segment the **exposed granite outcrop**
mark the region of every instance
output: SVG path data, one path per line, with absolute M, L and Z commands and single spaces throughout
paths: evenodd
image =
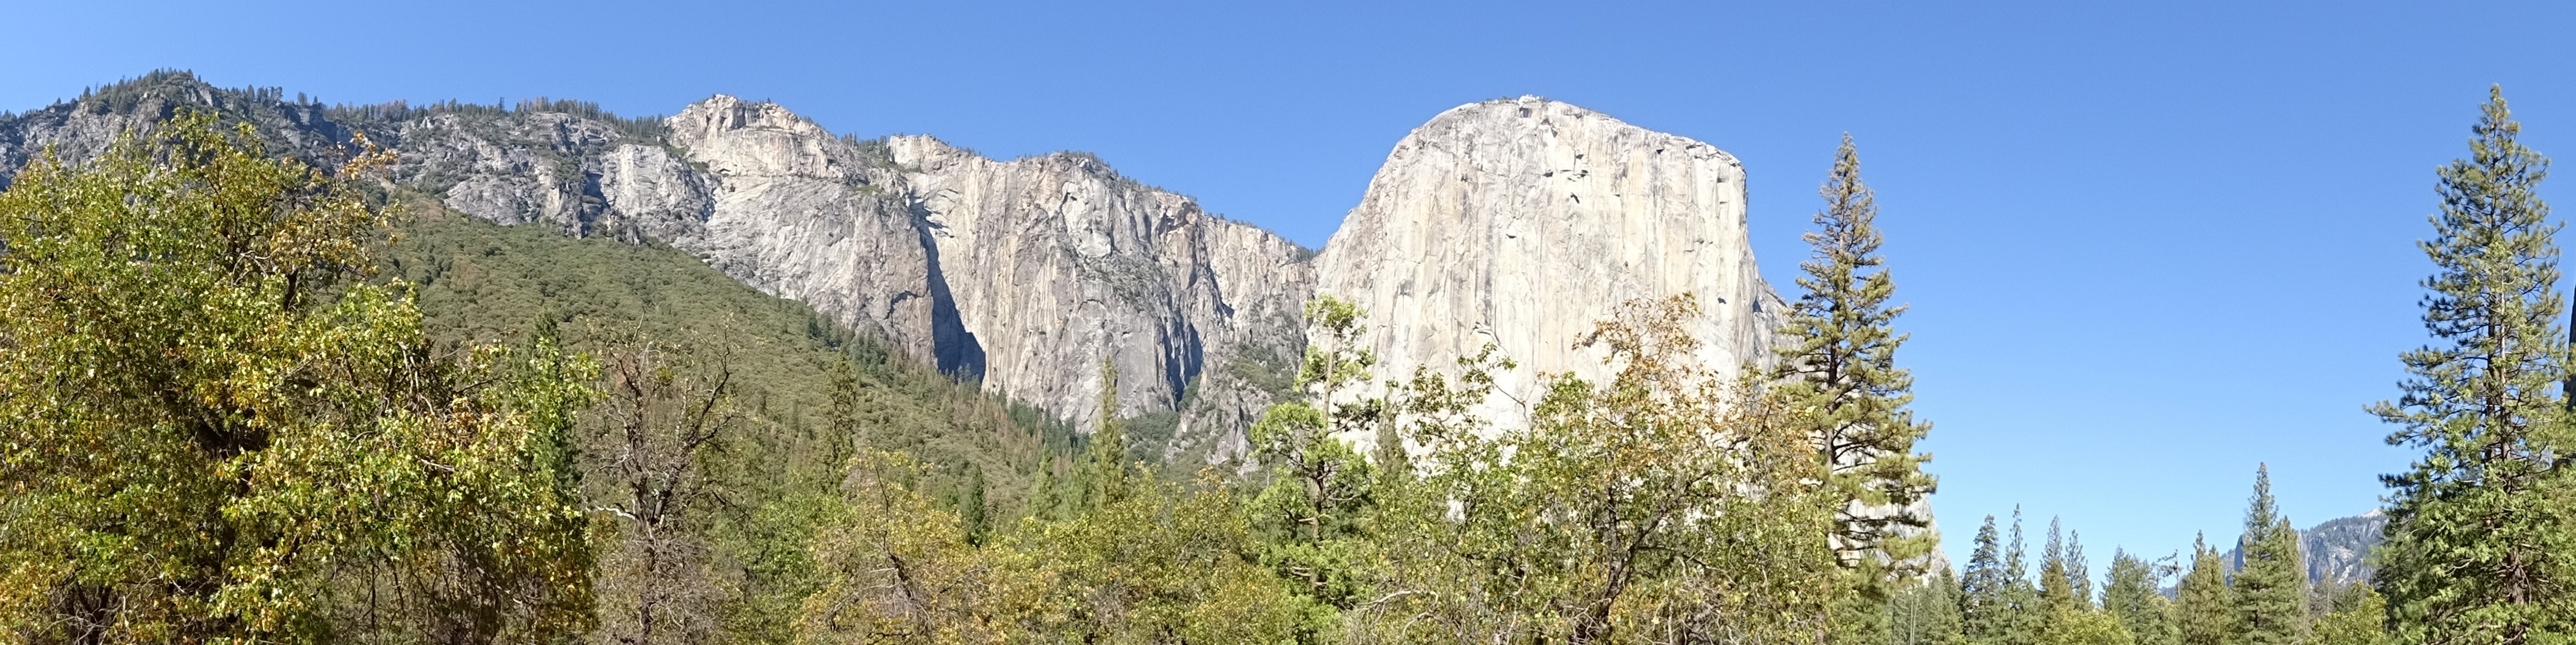
M 1570 372 L 1598 382 L 1609 376 L 1600 356 L 1573 343 L 1623 302 L 1692 292 L 1707 314 L 1698 330 L 1705 360 L 1725 373 L 1749 361 L 1767 361 L 1783 303 L 1757 272 L 1746 227 L 1744 172 L 1737 159 L 1705 143 L 1638 127 L 1578 106 L 1532 97 L 1471 103 L 1445 112 L 1403 138 L 1318 259 L 1319 292 L 1355 301 L 1371 315 L 1373 344 L 1384 375 L 1409 375 L 1416 366 L 1442 368 L 1492 342 L 1522 368 L 1496 378 L 1500 393 L 1534 404 L 1540 373 Z M 1514 424 L 1521 413 L 1504 406 L 1492 412 Z

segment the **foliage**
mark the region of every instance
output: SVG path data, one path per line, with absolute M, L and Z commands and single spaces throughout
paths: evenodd
M 2121 550 L 2115 550 L 2102 595 L 2102 609 L 2117 619 L 2129 632 L 2137 645 L 2174 645 L 2179 642 L 2172 623 L 2172 601 L 2160 593 L 2161 581 L 2170 575 L 2173 564 L 2168 560 L 2161 563 L 2151 563 Z
M 419 313 L 397 288 L 365 279 L 378 217 L 348 182 L 388 162 L 384 155 L 360 154 L 334 175 L 271 156 L 250 127 L 219 130 L 212 115 L 189 112 L 144 137 L 129 135 L 85 168 L 38 160 L 0 198 L 0 403 L 0 598 L 0 639 L 12 642 L 227 642 L 344 640 L 541 641 L 576 632 L 588 622 L 590 552 L 564 464 L 564 421 L 587 402 L 585 364 L 542 345 L 526 355 L 487 345 L 462 355 L 433 352 Z
M 2298 535 L 2288 519 L 2279 515 L 2272 495 L 2267 466 L 2259 466 L 2253 494 L 2246 511 L 2244 535 L 2241 539 L 2242 561 L 2230 582 L 2235 609 L 2235 628 L 2239 642 L 2248 645 L 2290 645 L 2306 641 L 2308 624 L 2308 576 L 2305 559 L 2301 555 Z
M 2008 590 L 2017 583 L 2017 573 L 2006 569 L 1995 517 L 1987 515 L 1974 538 L 1974 547 L 1960 582 L 1962 588 L 1960 601 L 1963 636 L 1973 643 L 1998 643 L 2003 641 L 2011 609 L 2007 603 Z
M 1774 392 L 1784 409 L 1818 443 L 1836 516 L 1835 549 L 1844 567 L 1871 569 L 1859 589 L 1873 601 L 1883 595 L 1879 582 L 1919 574 L 1935 541 L 1921 503 L 1935 488 L 1935 480 L 1920 468 L 1930 457 L 1913 452 L 1913 445 L 1928 433 L 1930 424 L 1916 421 L 1907 406 L 1912 399 L 1910 372 L 1895 365 L 1894 354 L 1908 336 L 1894 332 L 1891 324 L 1907 307 L 1888 304 L 1895 288 L 1878 250 L 1884 236 L 1874 225 L 1877 209 L 1872 191 L 1862 182 L 1856 149 L 1847 133 L 1838 151 L 1833 172 L 1820 191 L 1828 205 L 1813 218 L 1819 229 L 1803 235 L 1814 251 L 1796 282 L 1805 291 L 1789 310 L 1781 333 L 1795 340 L 1781 349 Z
M 809 548 L 843 513 L 842 485 L 849 459 L 863 445 L 915 454 L 921 467 L 915 490 L 944 506 L 963 506 L 983 477 L 988 526 L 1018 515 L 1031 482 L 1060 472 L 1083 447 L 1069 427 L 1034 409 L 1001 402 L 906 358 L 873 338 L 851 332 L 804 305 L 762 294 L 673 249 L 567 237 L 536 226 L 500 226 L 474 220 L 397 189 L 391 195 L 412 205 L 416 216 L 400 223 L 386 269 L 412 281 L 431 335 L 446 346 L 522 340 L 552 326 L 567 349 L 612 356 L 651 346 L 680 380 L 704 380 L 721 364 L 731 391 L 724 404 L 739 414 L 730 436 L 698 463 L 705 488 L 693 518 L 669 538 L 705 551 L 690 576 L 716 586 L 699 590 L 715 603 L 716 641 L 781 644 L 793 638 L 804 601 L 828 581 Z M 639 587 L 611 585 L 601 603 L 610 608 L 632 606 Z M 579 446 L 595 459 L 622 449 L 596 434 Z M 591 507 L 611 506 L 613 501 L 593 480 Z
M 959 518 L 913 487 L 921 466 L 904 454 L 870 450 L 854 457 L 850 477 L 844 488 L 847 512 L 832 521 L 832 530 L 822 532 L 812 548 L 828 583 L 806 600 L 797 630 L 803 643 L 1002 643 L 1062 619 L 1048 615 L 1044 602 L 1051 581 L 1034 574 L 1035 563 L 1000 549 L 980 551 L 969 543 Z
M 598 566 L 602 627 L 594 635 L 603 643 L 704 642 L 718 627 L 718 606 L 723 600 L 706 528 L 715 504 L 716 485 L 707 464 L 751 424 L 734 398 L 732 374 L 725 364 L 696 365 L 663 343 L 634 339 L 614 343 L 606 358 L 605 401 L 585 416 L 584 469 L 591 499 L 607 511 L 618 541 Z
M 1743 382 L 1732 382 L 1691 361 L 1699 341 L 1686 332 L 1697 303 L 1684 297 L 1628 304 L 1584 340 L 1605 347 L 1617 375 L 1601 386 L 1560 374 L 1537 406 L 1530 429 L 1456 432 L 1436 413 L 1409 438 L 1425 447 L 1422 479 L 1396 507 L 1403 525 L 1386 527 L 1391 573 L 1382 594 L 1355 621 L 1359 642 L 1675 642 L 1806 640 L 1820 633 L 1834 564 L 1824 536 L 1831 520 L 1813 484 L 1820 475 L 1809 438 Z M 1468 376 L 1465 397 L 1446 387 L 1428 389 L 1439 399 L 1459 404 L 1479 400 L 1488 380 Z
M 1888 604 L 1889 644 L 1894 645 L 1951 645 L 1964 641 L 1960 613 L 1962 584 L 1948 568 L 1941 568 L 1925 579 L 1900 588 L 1890 598 Z
M 960 518 L 909 486 L 919 467 L 902 454 L 870 451 L 856 461 L 846 488 L 849 512 L 815 547 L 832 582 L 808 601 L 800 623 L 801 641 L 819 643 L 1261 643 L 1295 633 L 1315 613 L 1249 557 L 1255 545 L 1230 493 L 1214 485 L 1193 491 L 1157 480 L 1149 469 L 1135 468 L 1128 492 L 1062 522 L 1028 519 L 997 544 L 979 548 L 969 543 Z
M 2208 546 L 2203 539 L 2196 539 L 2193 549 L 2194 556 L 2190 567 L 2177 584 L 2174 605 L 2173 620 L 2179 642 L 2185 645 L 2230 645 L 2235 643 L 2236 619 L 2226 577 L 2225 564 L 2218 551 Z
M 2425 282 L 2424 323 L 2436 342 L 2400 356 L 2409 374 L 2398 401 L 2374 404 L 2370 411 L 2398 427 L 2387 442 L 2424 451 L 2406 472 L 2382 478 L 2392 491 L 2386 542 L 2380 547 L 2377 580 L 2400 624 L 2400 641 L 2470 645 L 2560 642 L 2576 634 L 2576 505 L 2571 505 L 2567 412 L 2559 383 L 2568 377 L 2565 334 L 2557 323 L 2564 297 L 2556 291 L 2559 223 L 2552 222 L 2535 188 L 2546 175 L 2547 159 L 2518 142 L 2519 131 L 2498 88 L 2492 90 L 2470 142 L 2471 156 L 2439 169 L 2442 211 L 2432 218 L 2434 238 L 2418 244 L 2437 268 Z
M 2039 594 L 2037 587 L 2027 578 L 2026 549 L 2020 509 L 2016 507 L 2005 552 L 2003 569 L 2007 578 L 2002 588 L 1998 642 L 2007 645 L 2033 645 L 2039 642 L 2050 618 L 2049 609 Z
M 2051 607 L 2046 629 L 2039 640 L 2049 645 L 2131 645 L 2135 642 L 2132 633 L 2113 615 L 2067 604 Z
M 2387 608 L 2385 598 L 2365 584 L 2353 583 L 2350 593 L 2342 594 L 2345 600 L 2332 608 L 2316 621 L 2311 642 L 2317 645 L 2387 645 L 2392 639 L 2385 627 Z
M 1386 407 L 1382 400 L 1353 400 L 1356 388 L 1369 379 L 1374 357 L 1359 343 L 1366 329 L 1364 313 L 1352 303 L 1325 295 L 1307 305 L 1306 314 L 1319 332 L 1301 364 L 1293 386 L 1305 399 L 1284 401 L 1271 407 L 1248 432 L 1256 457 L 1269 468 L 1269 482 L 1251 501 L 1249 510 L 1266 544 L 1261 559 L 1297 585 L 1301 594 L 1338 609 L 1352 609 L 1365 591 L 1361 569 L 1372 556 L 1362 519 L 1372 505 L 1376 477 L 1371 465 L 1352 444 L 1375 428 Z M 1383 462 L 1401 464 L 1400 456 L 1389 453 Z

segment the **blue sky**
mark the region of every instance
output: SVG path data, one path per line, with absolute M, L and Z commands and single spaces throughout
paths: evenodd
M 674 3 L 642 2 L 242 3 L 6 2 L 11 37 L 1 40 L 0 110 L 26 110 L 159 67 L 191 69 L 220 86 L 278 86 L 333 102 L 582 98 L 628 115 L 665 114 L 715 92 L 778 101 L 840 133 L 928 133 L 1002 157 L 1065 149 L 1094 151 L 1130 177 L 1198 197 L 1209 208 L 1320 246 L 1398 137 L 1448 106 L 1494 97 L 1539 93 L 1721 146 L 1747 164 L 1757 254 L 1774 284 L 1788 285 L 1838 135 L 1853 132 L 1879 196 L 1911 342 L 1900 360 L 1914 368 L 1943 488 L 1935 502 L 1958 555 L 1981 516 L 2024 506 L 2037 532 L 2058 515 L 2104 560 L 2115 546 L 2161 555 L 2186 546 L 2198 530 L 2222 541 L 2235 535 L 2256 463 L 2269 462 L 2285 510 L 2303 525 L 2372 509 L 2382 491 L 2375 476 L 2406 464 L 2362 405 L 2396 395 L 2397 352 L 2423 342 L 2416 306 L 2435 166 L 2458 156 L 2489 83 L 2503 83 L 2534 148 L 2576 156 L 2576 73 L 2570 8 L 2540 3 L 1793 3 L 1076 3 Z

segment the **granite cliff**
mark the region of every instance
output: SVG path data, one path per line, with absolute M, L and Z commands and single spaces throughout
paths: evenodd
M 2383 540 L 2387 517 L 2383 511 L 2375 509 L 2360 515 L 2329 520 L 2299 532 L 2301 552 L 2311 581 L 2323 587 L 2370 580 L 2375 570 L 2368 558 L 2370 551 Z M 2238 544 L 2221 556 L 2231 573 L 2242 566 L 2242 538 Z
M 1638 127 L 1590 110 L 1534 96 L 1467 104 L 1439 115 L 1401 140 L 1317 260 L 1318 291 L 1360 303 L 1377 326 L 1372 338 L 1384 374 L 1407 375 L 1420 365 L 1439 368 L 1490 343 L 1522 366 L 1496 379 L 1499 392 L 1523 402 L 1535 402 L 1538 373 L 1569 372 L 1599 382 L 1609 375 L 1599 356 L 1573 344 L 1622 302 L 1692 293 L 1707 314 L 1697 332 L 1706 343 L 1702 358 L 1722 370 L 1767 359 L 1783 302 L 1760 277 L 1747 234 L 1745 173 L 1737 159 L 1705 143 Z M 1510 424 L 1519 412 L 1500 402 L 1493 412 Z
M 24 115 L 0 115 L 0 173 L 10 172 L 49 145 L 71 160 L 92 154 L 119 132 L 194 106 L 255 124 L 274 148 L 325 161 L 360 134 L 400 153 L 390 183 L 481 219 L 678 248 L 758 290 L 798 301 L 946 371 L 1089 428 L 1097 412 L 1104 360 L 1121 374 L 1115 412 L 1171 456 L 1214 461 L 1243 451 L 1243 429 L 1285 390 L 1304 343 L 1301 303 L 1320 292 L 1355 300 L 1369 310 L 1385 375 L 1442 365 L 1491 341 L 1525 367 L 1501 379 L 1506 392 L 1527 398 L 1540 371 L 1602 376 L 1599 361 L 1570 343 L 1622 300 L 1695 292 L 1706 311 L 1707 359 L 1723 366 L 1765 358 L 1781 302 L 1756 272 L 1745 228 L 1744 170 L 1734 158 L 1702 142 L 1646 130 L 1579 107 L 1532 97 L 1475 103 L 1447 111 L 1402 139 L 1321 256 L 1266 231 L 1207 213 L 1193 199 L 1123 178 L 1091 154 L 1063 153 L 997 161 L 926 136 L 840 137 L 778 105 L 715 96 L 660 119 L 622 119 L 583 102 L 534 100 L 509 108 L 468 104 L 329 106 L 274 90 L 218 90 L 184 73 L 161 72 Z

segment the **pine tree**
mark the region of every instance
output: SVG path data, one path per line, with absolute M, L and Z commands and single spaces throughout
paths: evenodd
M 2239 541 L 2242 562 L 2232 581 L 2231 592 L 2235 608 L 2236 629 L 2244 645 L 2289 645 L 2305 641 L 2307 629 L 2307 578 L 2296 532 L 2279 513 L 2271 490 L 2267 466 L 2260 466 L 2245 518 L 2244 536 Z
M 970 465 L 970 476 L 968 486 L 959 504 L 968 542 L 980 545 L 991 531 L 985 474 L 980 466 Z
M 2052 608 L 2074 606 L 2078 593 L 2070 584 L 2070 570 L 2066 556 L 2067 552 L 2060 520 L 2053 517 L 2043 551 L 2039 585 L 2042 602 Z
M 2046 628 L 2048 608 L 2030 579 L 2025 564 L 2025 544 L 2020 510 L 2017 506 L 2014 513 L 2010 544 L 2007 550 L 2005 570 L 2009 579 L 2005 588 L 2001 643 L 2005 645 L 2031 645 L 2040 641 Z
M 2013 584 L 2004 563 L 1995 516 L 1987 515 L 1975 537 L 1975 546 L 1960 582 L 1961 587 L 1959 603 L 1963 634 L 1971 643 L 1998 643 L 2002 641 L 2005 622 L 2007 589 Z
M 2130 632 L 2138 645 L 2175 645 L 2177 641 L 2171 625 L 2171 602 L 2160 593 L 2162 575 L 2157 565 L 2131 555 L 2122 550 L 2115 550 L 2102 595 L 2102 608 L 2117 618 Z
M 2576 631 L 2576 539 L 2571 539 L 2568 419 L 2558 382 L 2568 377 L 2565 337 L 2556 322 L 2564 300 L 2555 289 L 2560 252 L 2553 237 L 2559 229 L 2536 191 L 2549 161 L 2517 140 L 2520 130 L 2498 88 L 2493 88 L 2470 142 L 2471 156 L 2439 169 L 2441 212 L 2433 217 L 2434 239 L 2418 244 L 2438 268 L 2425 282 L 2424 321 L 2435 342 L 2400 356 L 2410 376 L 2399 399 L 2370 407 L 2384 421 L 2401 426 L 2386 441 L 2424 451 L 2405 473 L 2382 477 L 2393 497 L 2376 579 L 2401 627 L 2400 642 L 2480 645 L 2561 642 Z
M 2080 541 L 2080 532 L 2070 530 L 2064 558 L 2067 584 L 2071 589 L 2074 602 L 2081 609 L 2093 609 L 2092 588 L 2088 561 Z
M 1947 567 L 1937 569 L 1931 577 L 1900 589 L 1891 597 L 1887 613 L 1889 626 L 1888 643 L 1892 645 L 1952 645 L 1963 636 L 1960 612 L 1961 582 Z
M 1352 443 L 1373 433 L 1380 442 L 1380 458 L 1396 464 L 1402 457 L 1401 439 L 1388 432 L 1370 432 L 1385 408 L 1381 399 L 1353 399 L 1351 394 L 1370 379 L 1375 357 L 1365 346 L 1365 312 L 1351 302 L 1325 295 L 1307 304 L 1306 315 L 1315 333 L 1293 384 L 1306 397 L 1275 403 L 1246 433 L 1255 457 L 1268 468 L 1270 481 L 1249 503 L 1255 527 L 1268 538 L 1259 559 L 1295 583 L 1301 594 L 1344 610 L 1361 600 L 1369 557 L 1361 516 L 1378 503 L 1375 470 Z
M 1102 386 L 1097 423 L 1078 476 L 1080 483 L 1078 508 L 1085 510 L 1095 509 L 1122 499 L 1128 494 L 1127 478 L 1128 446 L 1116 417 L 1117 403 L 1116 368 L 1105 359 L 1100 369 Z
M 1906 307 L 1888 304 L 1895 288 L 1878 252 L 1883 236 L 1873 223 L 1877 213 L 1872 191 L 1861 181 L 1859 160 L 1850 136 L 1845 134 L 1829 179 L 1819 191 L 1828 205 L 1813 218 L 1819 229 L 1803 236 L 1815 249 L 1796 282 L 1806 291 L 1792 306 L 1782 331 L 1800 340 L 1781 350 L 1778 393 L 1816 438 L 1828 471 L 1827 487 L 1836 499 L 1837 527 L 1832 539 L 1845 568 L 1869 570 L 1857 584 L 1872 598 L 1881 597 L 1880 583 L 1917 574 L 1936 541 L 1920 502 L 1935 489 L 1935 480 L 1920 469 L 1930 456 L 1914 453 L 1914 444 L 1928 433 L 1930 424 L 1916 421 L 1906 406 L 1912 399 L 1910 374 L 1894 363 L 1894 352 L 1907 339 L 1890 326 Z
M 2173 622 L 2181 645 L 2234 645 L 2235 616 L 2226 577 L 2225 562 L 2220 553 L 2206 544 L 2205 538 L 2196 537 L 2191 568 L 2177 584 Z

